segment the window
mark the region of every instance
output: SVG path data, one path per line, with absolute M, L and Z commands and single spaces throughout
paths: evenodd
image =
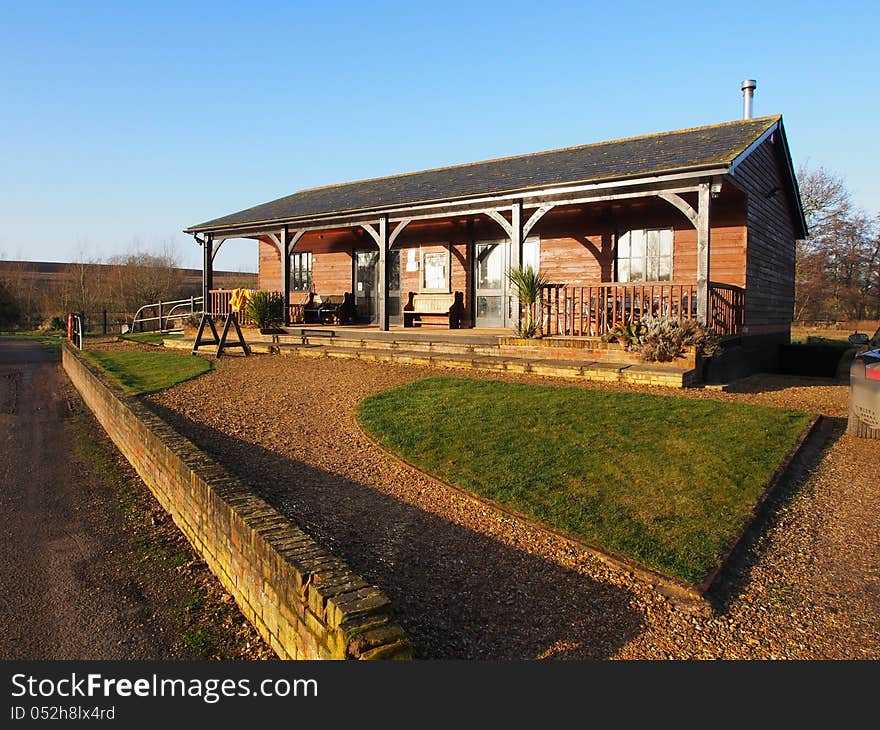
M 654 281 L 668 281 L 672 280 L 673 229 L 637 229 L 623 233 L 618 237 L 617 256 L 617 280 L 621 282 Z
M 449 292 L 449 251 L 445 252 L 432 252 L 423 254 L 423 270 L 422 289 L 428 291 L 438 291 Z
M 522 267 L 525 271 L 530 265 L 536 273 L 540 271 L 540 239 L 536 237 L 531 237 L 523 241 L 522 260 Z
M 313 257 L 311 252 L 293 252 L 290 257 L 290 290 L 306 292 L 311 290 Z

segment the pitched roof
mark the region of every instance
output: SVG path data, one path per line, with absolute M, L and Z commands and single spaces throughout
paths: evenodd
M 775 115 L 585 145 L 303 190 L 285 197 L 191 227 L 188 232 L 217 229 L 227 226 L 288 220 L 335 213 L 344 213 L 466 198 L 481 195 L 494 195 L 555 186 L 610 181 L 728 166 L 782 117 Z

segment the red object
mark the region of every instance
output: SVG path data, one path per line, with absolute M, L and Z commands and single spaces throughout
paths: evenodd
M 867 379 L 880 380 L 880 365 L 867 366 L 865 372 Z
M 72 338 L 73 316 L 72 313 L 69 313 L 67 323 L 67 337 L 70 341 Z

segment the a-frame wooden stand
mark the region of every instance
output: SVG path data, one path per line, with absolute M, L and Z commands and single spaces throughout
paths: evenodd
M 245 341 L 239 325 L 237 313 L 232 312 L 227 315 L 221 336 L 219 335 L 210 315 L 204 314 L 201 320 L 193 346 L 191 354 L 195 354 L 200 347 L 205 346 L 216 345 L 216 357 L 220 358 L 225 349 L 241 347 L 245 356 L 250 355 L 250 349 Z M 231 328 L 234 327 L 238 342 L 226 342 Z M 211 331 L 211 339 L 205 338 L 205 330 L 207 326 Z

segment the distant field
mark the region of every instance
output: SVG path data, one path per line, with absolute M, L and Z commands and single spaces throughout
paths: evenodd
M 874 336 L 880 328 L 880 321 L 863 321 L 859 322 L 840 323 L 836 325 L 820 326 L 792 326 L 791 337 L 793 343 L 835 344 L 833 343 L 848 344 L 848 336 L 856 332 L 867 334 L 869 338 Z
M 75 279 L 81 275 L 83 267 L 87 276 L 94 276 L 101 271 L 113 268 L 111 264 L 89 263 L 85 264 L 56 262 L 12 261 L 0 261 L 0 276 L 16 279 L 35 280 L 45 284 Z M 256 286 L 257 274 L 249 272 L 214 271 L 214 282 L 216 287 L 247 286 Z M 200 269 L 179 268 L 183 277 L 182 284 L 188 286 L 201 287 L 202 274 Z

